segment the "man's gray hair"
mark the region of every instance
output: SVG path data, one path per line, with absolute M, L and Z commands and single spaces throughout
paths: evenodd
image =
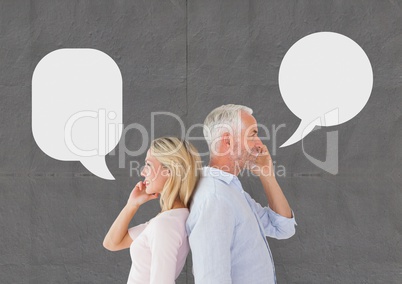
M 240 130 L 236 124 L 236 122 L 241 124 L 240 117 L 240 112 L 243 111 L 251 115 L 254 111 L 250 108 L 242 105 L 229 104 L 227 105 L 223 105 L 211 111 L 207 116 L 204 122 L 203 133 L 207 143 L 212 156 L 212 151 L 211 147 L 213 142 L 218 138 L 225 132 L 229 132 L 233 135 L 237 135 Z

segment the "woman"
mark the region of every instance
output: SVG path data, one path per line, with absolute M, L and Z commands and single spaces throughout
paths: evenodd
M 128 283 L 173 283 L 180 273 L 185 263 L 186 257 L 189 251 L 189 246 L 185 227 L 185 223 L 189 213 L 189 207 L 194 189 L 199 178 L 201 166 L 201 160 L 196 148 L 186 141 L 182 141 L 173 137 L 166 137 L 153 140 L 147 154 L 144 168 L 140 174 L 146 179 L 137 183 L 130 195 L 126 205 L 112 225 L 104 240 L 103 244 L 106 249 L 114 251 L 130 248 L 132 263 Z M 155 199 L 160 196 L 161 213 L 146 223 L 128 229 L 129 223 L 141 205 L 150 200 Z

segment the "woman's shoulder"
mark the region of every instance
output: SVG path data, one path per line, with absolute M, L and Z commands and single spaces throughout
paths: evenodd
M 170 233 L 177 236 L 180 240 L 181 239 L 187 236 L 185 226 L 186 221 L 190 211 L 186 208 L 179 208 L 177 209 L 173 209 L 162 212 L 151 220 L 148 226 L 151 233 L 156 235 L 163 236 Z
M 151 220 L 150 225 L 154 226 L 156 225 L 161 226 L 168 226 L 184 224 L 189 214 L 189 209 L 187 208 L 175 208 L 177 209 L 173 209 L 162 212 L 155 217 Z

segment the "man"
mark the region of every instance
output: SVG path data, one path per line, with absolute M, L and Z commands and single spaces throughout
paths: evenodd
M 212 111 L 204 121 L 204 134 L 210 150 L 210 160 L 209 167 L 204 167 L 202 176 L 198 184 L 190 210 L 186 225 L 190 246 L 192 251 L 194 276 L 196 284 L 223 284 L 227 283 L 240 284 L 276 283 L 275 270 L 271 252 L 267 241 L 266 236 L 278 239 L 286 239 L 294 235 L 296 223 L 291 209 L 282 191 L 275 178 L 271 157 L 266 146 L 259 140 L 257 123 L 250 108 L 238 105 L 224 105 Z M 244 191 L 237 175 L 245 169 L 249 169 L 260 178 L 269 206 L 263 207 L 252 199 L 250 195 Z

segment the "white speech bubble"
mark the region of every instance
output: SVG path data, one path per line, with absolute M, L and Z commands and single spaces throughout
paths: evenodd
M 32 81 L 32 130 L 35 141 L 42 151 L 54 159 L 65 161 L 79 161 L 91 172 L 101 178 L 115 180 L 107 167 L 105 160 L 105 155 L 112 151 L 119 141 L 122 133 L 122 104 L 122 78 L 119 68 L 113 59 L 106 54 L 96 49 L 73 48 L 56 50 L 43 57 L 34 70 Z
M 359 113 L 366 104 L 371 94 L 373 83 L 373 71 L 369 60 L 363 49 L 355 42 L 346 36 L 332 32 L 319 32 L 304 37 L 295 43 L 288 51 L 282 61 L 279 72 L 279 86 L 282 97 L 290 110 L 301 119 L 300 125 L 295 132 L 281 147 L 292 145 L 302 139 L 317 126 L 331 126 L 341 124 L 351 119 Z

